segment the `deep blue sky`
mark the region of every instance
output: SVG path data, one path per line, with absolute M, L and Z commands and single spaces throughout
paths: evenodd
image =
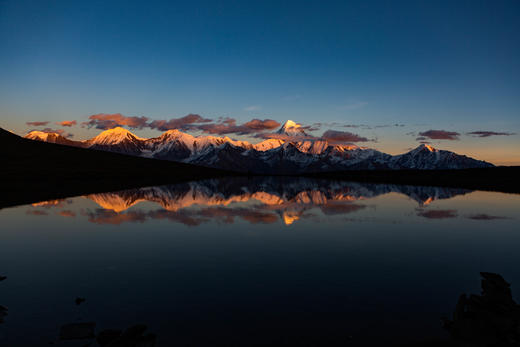
M 406 133 L 438 129 L 463 133 L 470 131 L 520 132 L 520 1 L 343 1 L 339 2 L 197 1 L 162 2 L 158 1 L 17 1 L 0 1 L 0 111 L 2 126 L 20 133 L 27 131 L 26 121 L 86 120 L 89 115 L 100 113 L 121 113 L 128 116 L 144 116 L 154 119 L 171 119 L 194 113 L 211 118 L 230 116 L 244 123 L 252 118 L 293 119 L 305 124 L 320 122 L 379 125 L 399 123 L 406 126 L 398 129 L 356 131 L 362 135 L 379 138 L 376 147 L 400 151 L 417 145 L 415 137 Z M 481 145 L 480 158 L 491 148 L 508 151 L 510 160 L 520 162 L 518 149 L 512 154 L 510 146 L 520 148 L 519 135 L 478 138 L 461 136 L 459 141 L 443 141 L 440 147 L 470 151 Z M 81 138 L 97 132 L 76 127 L 76 137 Z M 156 133 L 148 129 L 138 134 L 147 137 Z

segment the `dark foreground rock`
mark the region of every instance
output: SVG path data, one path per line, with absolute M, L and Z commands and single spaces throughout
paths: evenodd
M 8 313 L 8 308 L 2 305 L 0 305 L 0 324 L 4 322 L 5 315 L 6 317 Z M 8 278 L 5 276 L 0 276 L 0 282 Z
M 453 315 L 453 320 L 448 320 L 444 323 L 455 341 L 472 346 L 520 346 L 520 305 L 516 304 L 512 297 L 510 286 L 500 275 L 493 273 L 481 272 L 482 280 L 481 284 L 482 288 L 482 295 L 470 295 L 462 294 L 460 297 Z
M 8 312 L 8 308 L 2 305 L 0 305 L 0 324 L 4 322 L 4 317 L 7 316 Z

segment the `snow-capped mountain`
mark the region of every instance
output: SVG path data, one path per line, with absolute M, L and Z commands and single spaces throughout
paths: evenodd
M 51 133 L 39 131 L 32 131 L 23 137 L 33 140 L 41 141 L 45 142 L 54 143 L 72 146 L 76 146 L 81 147 L 83 142 L 70 140 L 57 133 Z
M 492 164 L 448 151 L 440 150 L 424 144 L 406 153 L 394 156 L 372 149 L 349 145 L 330 144 L 326 139 L 317 139 L 306 134 L 303 128 L 298 124 L 289 120 L 271 138 L 255 144 L 244 141 L 237 141 L 227 137 L 203 136 L 195 136 L 176 130 L 169 130 L 158 137 L 147 139 L 139 137 L 120 127 L 104 131 L 92 139 L 81 141 L 71 141 L 55 133 L 31 132 L 24 137 L 30 139 L 101 150 L 159 159 L 177 161 L 230 170 L 266 174 L 285 174 L 344 170 L 407 169 L 453 169 L 491 167 Z
M 146 140 L 135 135 L 126 129 L 119 127 L 117 127 L 112 129 L 104 131 L 95 137 L 84 142 L 86 147 L 93 149 L 103 150 L 134 155 L 140 155 L 146 148 L 144 144 Z
M 421 144 L 420 146 L 404 154 L 393 156 L 390 160 L 389 167 L 393 169 L 405 168 L 414 169 L 453 169 L 477 167 L 489 167 L 493 164 L 471 158 L 464 155 L 459 155 L 453 152 L 436 149 L 429 145 Z
M 283 125 L 276 133 L 281 135 L 285 135 L 291 137 L 304 137 L 308 136 L 305 132 L 301 125 L 291 120 L 287 120 Z

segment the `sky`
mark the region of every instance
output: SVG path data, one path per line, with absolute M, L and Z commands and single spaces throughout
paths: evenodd
M 76 140 L 91 138 L 110 125 L 123 125 L 141 137 L 153 137 L 175 125 L 194 134 L 224 135 L 257 143 L 287 119 L 301 123 L 312 136 L 338 139 L 397 155 L 424 143 L 502 165 L 520 165 L 520 2 L 516 1 L 226 1 L 0 1 L 0 126 L 21 135 L 33 130 L 57 130 Z

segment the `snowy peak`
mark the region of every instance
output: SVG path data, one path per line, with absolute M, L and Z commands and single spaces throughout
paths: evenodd
M 283 125 L 277 132 L 277 134 L 280 134 L 289 136 L 294 137 L 307 136 L 307 135 L 301 125 L 291 120 L 287 120 Z
M 82 142 L 70 140 L 59 134 L 54 132 L 32 131 L 27 134 L 23 137 L 28 139 L 46 142 L 82 147 L 83 146 Z
M 269 150 L 279 147 L 283 145 L 284 141 L 277 139 L 268 139 L 254 145 L 252 146 L 255 150 L 263 152 Z
M 49 137 L 49 136 L 53 136 L 57 137 L 60 136 L 59 134 L 55 133 L 50 133 L 39 131 L 34 130 L 25 135 L 24 137 L 28 139 L 44 141 L 48 141 Z
M 57 134 L 34 131 L 25 136 L 29 139 L 108 151 L 151 158 L 189 163 L 229 170 L 267 174 L 292 174 L 296 173 L 351 170 L 404 169 L 456 169 L 482 167 L 492 167 L 492 164 L 447 151 L 436 149 L 426 144 L 422 144 L 406 153 L 394 156 L 372 149 L 350 145 L 331 144 L 326 140 L 307 135 L 301 125 L 289 119 L 274 135 L 279 135 L 256 144 L 252 144 L 246 141 L 237 141 L 228 137 L 204 136 L 194 136 L 175 129 L 167 131 L 155 138 L 143 139 L 120 127 L 104 131 L 97 136 L 87 141 L 71 141 Z
M 132 141 L 139 140 L 145 140 L 140 138 L 129 131 L 121 127 L 117 127 L 112 129 L 106 130 L 101 133 L 92 139 L 90 141 L 91 145 L 112 145 L 120 143 L 126 140 Z
M 181 141 L 186 143 L 193 142 L 194 138 L 195 137 L 189 134 L 185 133 L 184 133 L 176 129 L 172 129 L 165 132 L 158 137 L 153 139 L 150 139 L 150 141 L 169 141 L 176 140 Z
M 328 142 L 324 140 L 317 140 L 315 141 L 300 141 L 295 143 L 295 146 L 303 153 L 308 153 L 316 155 L 323 153 L 329 146 Z
M 422 144 L 417 147 L 409 152 L 409 153 L 413 154 L 424 153 L 434 153 L 439 151 L 435 148 L 429 145 L 425 144 Z

